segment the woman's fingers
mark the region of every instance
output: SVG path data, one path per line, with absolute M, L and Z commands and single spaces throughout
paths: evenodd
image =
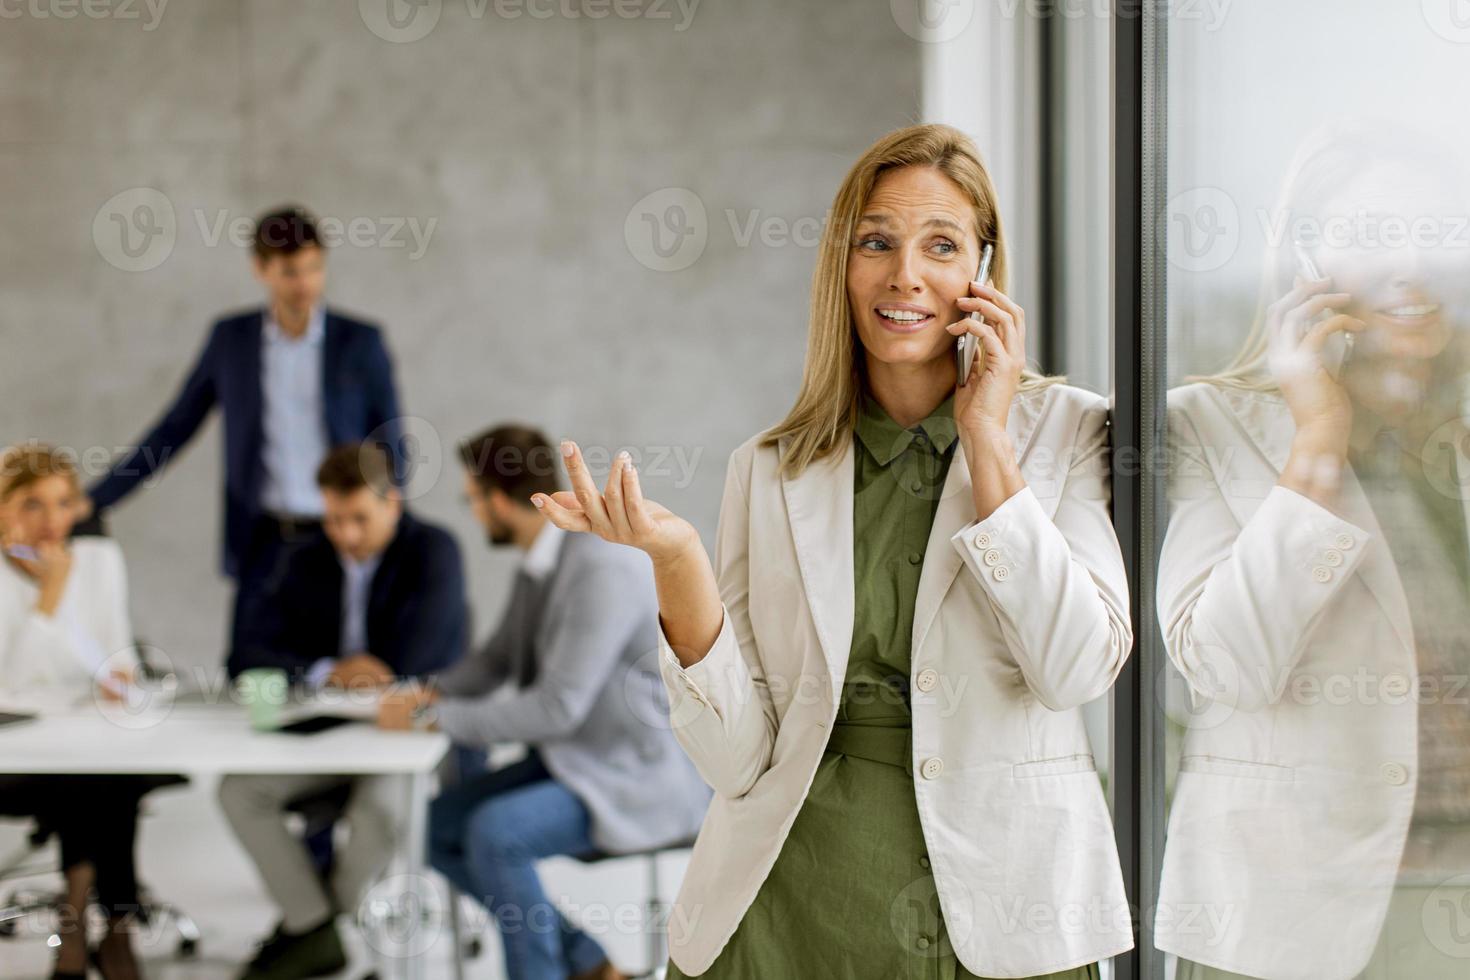
M 565 439 L 562 443 L 563 460 L 574 494 L 593 530 L 604 536 L 611 533 L 612 527 L 601 495 L 593 481 L 589 470 L 576 443 Z
M 533 494 L 533 501 L 552 523 L 565 530 L 574 531 L 592 531 L 592 527 L 573 494 L 568 491 L 558 491 L 551 495 L 541 494 Z
M 1365 329 L 1367 325 L 1364 321 L 1346 314 L 1339 314 L 1330 317 L 1315 325 L 1304 337 L 1301 345 L 1302 349 L 1314 353 L 1319 353 L 1323 350 L 1328 339 L 1333 333 L 1357 333 Z
M 630 461 L 623 469 L 622 476 L 624 487 L 624 500 L 630 527 L 636 538 L 642 538 L 652 534 L 656 529 L 656 523 L 642 495 L 636 468 Z
M 604 491 L 604 504 L 617 542 L 626 543 L 632 539 L 632 535 L 626 510 L 626 504 L 623 486 L 623 470 L 628 466 L 629 456 L 624 450 L 616 455 L 609 470 L 608 478 Z

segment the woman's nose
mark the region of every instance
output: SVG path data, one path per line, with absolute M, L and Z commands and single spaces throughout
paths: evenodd
M 901 292 L 917 292 L 923 287 L 918 273 L 918 257 L 911 251 L 907 249 L 901 249 L 895 252 L 894 264 L 890 274 L 889 289 Z

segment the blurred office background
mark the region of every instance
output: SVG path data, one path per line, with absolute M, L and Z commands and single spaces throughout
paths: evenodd
M 1108 3 L 893 0 L 652 0 L 623 7 L 460 0 L 201 0 L 74 7 L 61 0 L 14 3 L 0 23 L 0 277 L 2 441 L 42 437 L 99 462 L 128 445 L 168 402 L 218 313 L 260 302 L 245 248 L 230 227 L 280 203 L 299 202 L 339 225 L 344 241 L 330 251 L 327 302 L 383 325 L 421 461 L 410 505 L 458 533 L 470 572 L 477 636 L 499 615 L 514 565 L 488 547 L 460 500 L 455 442 L 495 420 L 523 419 L 608 457 L 620 447 L 640 452 L 647 494 L 692 519 L 711 541 L 728 451 L 787 410 L 799 380 L 816 237 L 839 178 L 874 137 L 912 121 L 948 121 L 974 134 L 995 176 L 1015 257 L 1012 293 L 1028 310 L 1036 364 L 1103 393 L 1140 384 L 1141 360 L 1116 363 L 1117 335 L 1139 325 L 1118 320 L 1118 239 L 1115 187 L 1137 179 L 1118 136 L 1118 20 Z M 1467 88 L 1469 22 L 1450 0 L 1388 5 L 1371 0 L 1219 1 L 1159 4 L 1153 39 L 1168 45 L 1150 102 L 1168 151 L 1146 162 L 1167 203 L 1143 234 L 1156 236 L 1168 305 L 1149 367 L 1168 382 L 1218 366 L 1245 337 L 1263 250 L 1260 223 L 1301 134 L 1332 115 L 1376 112 L 1425 126 L 1464 148 L 1454 99 Z M 217 572 L 220 465 L 217 421 L 156 484 L 114 512 L 111 529 L 128 550 L 137 631 L 178 669 L 211 668 L 220 661 L 229 592 Z M 152 885 L 188 903 L 207 931 L 203 960 L 159 967 L 158 976 L 229 976 L 270 913 L 202 790 L 157 799 L 143 829 L 142 866 Z M 554 866 L 547 887 L 601 901 L 642 901 L 635 870 Z M 1163 787 L 1132 771 L 1119 837 L 1156 833 L 1163 816 Z M 42 976 L 45 951 L 0 944 L 0 977 Z M 1138 729 L 1102 704 L 1089 722 L 1104 771 L 1115 731 Z M 1124 712 L 1160 712 L 1151 674 L 1136 684 Z M 1231 239 L 1201 262 L 1183 236 L 1215 230 Z M 642 938 L 610 935 L 608 949 L 636 966 Z M 476 975 L 497 976 L 493 942 Z

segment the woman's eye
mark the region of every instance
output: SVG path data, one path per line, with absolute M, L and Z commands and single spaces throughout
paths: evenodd
M 947 255 L 953 254 L 958 250 L 954 243 L 947 240 L 941 240 L 935 243 L 934 248 L 942 254 Z
M 876 237 L 861 238 L 858 244 L 859 250 L 876 251 L 880 251 L 887 248 L 887 244 L 883 239 Z

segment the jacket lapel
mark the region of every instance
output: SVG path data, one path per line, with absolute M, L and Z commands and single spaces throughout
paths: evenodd
M 850 650 L 854 620 L 853 515 L 854 445 L 850 435 L 840 452 L 813 463 L 795 478 L 781 477 L 782 489 L 798 564 L 812 616 L 835 691 L 840 691 Z M 928 541 L 915 604 L 913 648 L 916 652 L 963 561 L 947 539 L 975 518 L 970 478 L 962 447 L 956 445 Z M 1023 459 L 1048 401 L 1044 390 L 1016 398 L 1007 425 L 1019 461 Z M 784 455 L 787 443 L 783 438 L 779 448 Z
M 781 476 L 782 489 L 801 577 L 834 690 L 840 692 L 851 642 L 854 617 L 853 514 L 854 448 L 850 436 L 839 452 L 810 464 L 796 478 Z M 788 440 L 782 439 L 779 446 L 783 458 Z
M 321 382 L 323 421 L 331 443 L 335 445 L 351 441 L 353 436 L 337 423 L 338 415 L 335 409 L 339 402 L 338 382 L 338 368 L 343 362 L 342 357 L 344 341 L 343 326 L 340 320 L 328 310 L 324 314 L 323 343 L 321 365 Z
M 1341 518 L 1371 534 L 1369 555 L 1359 564 L 1356 573 L 1377 599 L 1402 643 L 1411 651 L 1415 649 L 1408 604 L 1392 556 L 1383 537 L 1383 533 L 1359 480 L 1351 467 L 1346 466 L 1337 512 Z M 1279 477 L 1289 457 L 1294 422 L 1280 397 L 1219 386 L 1215 389 L 1239 424 Z

